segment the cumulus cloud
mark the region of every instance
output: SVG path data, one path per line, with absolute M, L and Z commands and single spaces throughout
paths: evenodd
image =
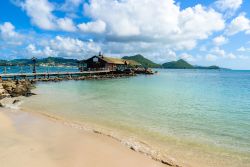
M 231 11 L 235 11 L 240 8 L 243 2 L 243 0 L 217 0 L 215 3 L 218 8 L 222 11 L 231 10 Z
M 213 43 L 218 46 L 222 45 L 228 42 L 228 38 L 227 40 L 224 36 L 220 35 L 221 36 L 218 36 L 213 39 Z
M 28 55 L 33 56 L 41 56 L 42 52 L 41 50 L 37 50 L 36 46 L 33 44 L 29 44 L 26 48 L 26 49 L 28 53 Z
M 210 51 L 210 55 L 211 54 L 217 57 L 218 60 L 218 58 L 229 59 L 236 59 L 237 57 L 232 53 L 226 53 L 226 51 L 218 47 L 214 47 L 216 48 L 212 48 Z
M 246 18 L 244 13 L 241 13 L 241 14 L 232 20 L 227 29 L 226 32 L 229 35 L 233 35 L 243 31 L 244 32 L 248 34 L 250 34 L 250 20 L 247 18 Z
M 73 22 L 70 18 L 61 18 L 57 20 L 58 28 L 59 26 L 61 30 L 68 31 L 76 31 L 76 28 Z
M 21 2 L 21 6 L 27 13 L 27 15 L 31 17 L 31 19 L 32 23 L 39 27 L 43 29 L 48 30 L 56 29 L 56 24 L 55 26 L 54 20 L 56 19 L 52 12 L 54 10 L 54 6 L 46 0 L 27 0 L 22 3 Z
M 0 29 L 1 37 L 4 39 L 9 39 L 16 38 L 20 37 L 20 33 L 19 35 L 15 30 L 15 28 L 13 24 L 9 22 L 4 22 L 6 23 L 0 24 Z
M 8 22 L 4 22 L 6 23 L 0 24 L 0 39 L 2 39 L 3 40 L 5 44 L 10 45 L 21 45 L 22 41 L 22 35 L 17 32 L 16 33 L 15 27 L 12 23 Z
M 83 23 L 79 24 L 78 27 L 81 31 L 89 33 L 101 33 L 105 32 L 106 28 L 106 26 L 105 22 L 102 21 L 102 20 L 98 20 L 93 22 Z
M 180 58 L 190 62 L 195 62 L 196 60 L 197 59 L 193 56 L 189 54 L 185 53 L 184 53 L 180 55 Z
M 215 61 L 219 58 L 215 55 L 209 54 L 207 55 L 206 55 L 205 59 L 208 61 Z
M 250 48 L 247 48 L 243 46 L 242 46 L 236 50 L 240 52 L 245 52 L 250 51 Z
M 26 53 L 28 57 L 48 57 L 52 56 L 55 57 L 59 54 L 57 52 L 53 50 L 48 46 L 47 46 L 42 49 L 38 49 L 36 45 L 34 44 L 29 44 L 26 48 Z
M 170 47 L 174 47 L 177 49 L 191 49 L 196 46 L 197 41 L 208 38 L 213 32 L 222 30 L 224 27 L 224 21 L 221 14 L 210 8 L 206 8 L 200 5 L 198 5 L 181 10 L 179 6 L 172 0 L 160 0 L 156 1 L 154 0 L 140 1 L 134 0 L 118 1 L 102 0 L 90 0 L 89 2 L 84 4 L 84 8 L 85 14 L 94 20 L 102 20 L 106 25 L 106 29 L 103 33 L 108 41 L 127 42 L 135 41 L 154 42 L 160 42 L 164 43 Z M 84 27 L 89 23 L 84 23 Z
M 211 49 L 210 52 L 211 53 L 221 57 L 225 57 L 226 53 L 223 49 L 220 49 L 219 47 L 215 47 Z
M 32 23 L 42 29 L 47 30 L 57 30 L 70 31 L 74 31 L 75 29 L 73 21 L 69 18 L 57 18 L 54 14 L 53 16 L 53 12 L 55 9 L 55 5 L 51 3 L 47 0 L 24 0 L 26 1 L 20 3 L 19 5 L 25 10 L 27 14 L 31 19 Z
M 233 53 L 229 53 L 227 56 L 228 59 L 236 59 L 237 58 Z
M 84 0 L 65 0 L 64 4 L 62 5 L 61 6 L 61 10 L 65 11 L 69 11 L 69 12 L 77 10 L 78 7 L 82 4 Z
M 45 43 L 42 43 L 38 46 L 37 46 L 33 44 L 29 44 L 26 48 L 27 54 L 30 56 L 43 57 L 54 56 L 58 56 L 68 58 L 76 58 L 83 59 L 91 56 L 98 53 L 100 50 L 100 46 L 92 41 L 84 41 L 74 38 L 58 36 L 54 38 L 49 40 Z

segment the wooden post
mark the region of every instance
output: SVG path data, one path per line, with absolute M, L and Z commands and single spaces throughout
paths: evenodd
M 32 59 L 33 65 L 33 73 L 36 73 L 36 64 L 37 60 L 34 56 Z

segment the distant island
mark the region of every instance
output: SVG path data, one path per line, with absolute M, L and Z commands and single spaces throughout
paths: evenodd
M 157 68 L 174 69 L 223 69 L 219 67 L 214 65 L 215 66 L 202 67 L 204 66 L 197 66 L 189 64 L 188 62 L 182 59 L 178 60 L 179 61 L 174 61 L 168 62 L 161 64 L 154 63 L 154 62 L 146 58 L 139 54 L 138 55 L 132 56 L 126 56 L 122 58 L 128 60 L 133 60 L 139 63 L 144 67 L 151 68 Z
M 200 66 L 195 66 L 190 64 L 184 60 L 182 59 L 181 59 L 177 61 L 173 61 L 162 64 L 162 67 L 168 69 L 221 69 L 220 67 L 216 66 L 210 66 L 206 67 Z
M 152 61 L 148 59 L 147 59 L 141 55 L 140 54 L 132 56 L 126 56 L 121 58 L 127 60 L 132 60 L 137 62 L 141 64 L 143 67 L 154 68 L 159 68 L 163 67 L 159 64 L 155 63 Z
M 175 61 L 167 62 L 162 64 L 158 64 L 150 60 L 139 54 L 132 56 L 128 56 L 122 57 L 122 59 L 127 60 L 132 60 L 139 63 L 140 64 L 144 67 L 147 68 L 156 68 L 175 69 L 223 69 L 218 66 L 210 66 L 206 67 L 194 65 L 189 64 L 188 62 L 182 59 Z M 74 59 L 68 59 L 60 57 L 49 57 L 47 58 L 37 59 L 37 65 L 40 66 L 77 66 L 79 61 L 80 60 Z M 0 60 L 0 66 L 18 66 L 22 65 L 23 66 L 27 66 L 32 65 L 32 63 L 31 59 L 16 59 L 12 60 Z
M 60 57 L 46 57 L 48 58 L 37 59 L 37 65 L 40 66 L 77 66 L 78 62 L 78 60 L 76 59 L 67 59 Z M 4 60 L 0 60 L 0 66 L 19 66 L 17 65 L 28 66 L 33 64 L 33 63 L 31 59 L 16 59 L 12 60 L 8 60 L 10 61 Z

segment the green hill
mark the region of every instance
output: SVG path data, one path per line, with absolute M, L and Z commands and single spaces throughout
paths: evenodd
M 168 69 L 221 69 L 220 67 L 216 66 L 210 66 L 206 67 L 202 66 L 194 66 L 185 61 L 186 60 L 181 59 L 177 61 L 168 62 L 163 64 L 162 63 L 162 67 Z
M 55 66 L 59 65 L 72 66 L 77 66 L 77 64 L 78 60 L 74 59 L 67 59 L 59 57 L 49 57 L 47 58 L 37 59 L 37 65 L 42 65 Z M 12 66 L 21 65 L 29 65 L 33 64 L 31 60 L 32 59 L 16 59 L 8 61 L 4 60 L 0 60 L 0 66 L 8 65 Z
M 205 66 L 196 66 L 193 68 L 198 69 L 222 69 L 218 66 L 212 65 L 214 66 L 203 67 Z
M 192 69 L 195 67 L 193 66 L 184 60 L 183 59 L 179 59 L 181 60 L 169 62 L 162 64 L 163 68 L 174 69 Z
M 152 61 L 148 59 L 147 59 L 141 55 L 139 53 L 138 55 L 132 56 L 126 56 L 121 59 L 132 60 L 133 60 L 139 63 L 144 67 L 153 68 L 158 68 L 162 66 L 159 64 L 157 64 Z
M 38 59 L 37 63 L 40 64 L 56 65 L 61 65 L 76 66 L 77 64 L 77 60 L 75 59 L 67 59 L 59 57 L 47 57 L 49 58 Z

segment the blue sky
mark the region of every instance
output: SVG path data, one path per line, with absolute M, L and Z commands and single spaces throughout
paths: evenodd
M 87 58 L 102 51 L 104 54 L 117 57 L 133 55 L 139 53 L 156 62 L 161 63 L 168 61 L 177 60 L 181 58 L 187 60 L 192 64 L 205 65 L 217 65 L 228 68 L 239 69 L 250 69 L 250 1 L 244 0 L 218 0 L 216 1 L 208 0 L 126 0 L 5 0 L 0 2 L 0 59 L 6 59 L 55 56 L 59 57 L 83 59 Z

